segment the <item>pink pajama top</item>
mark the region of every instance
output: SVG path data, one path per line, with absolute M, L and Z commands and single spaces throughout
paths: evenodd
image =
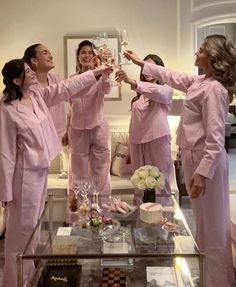
M 177 137 L 176 144 L 182 148 L 195 151 L 199 150 L 203 151 L 203 155 L 199 165 L 196 170 L 197 173 L 210 179 L 214 176 L 215 170 L 219 162 L 219 157 L 222 152 L 224 152 L 225 132 L 225 123 L 228 111 L 229 101 L 228 93 L 221 83 L 211 78 L 207 78 L 203 75 L 199 76 L 193 76 L 183 73 L 178 73 L 162 67 L 148 63 L 145 63 L 143 70 L 143 74 L 152 76 L 173 87 L 187 94 L 183 103 L 183 107 L 181 113 L 181 118 L 177 132 Z
M 0 201 L 7 202 L 13 200 L 12 190 L 12 186 L 15 167 L 18 158 L 22 158 L 22 169 L 27 169 L 48 168 L 52 159 L 59 153 L 61 148 L 55 128 L 48 108 L 74 96 L 81 90 L 97 82 L 91 70 L 81 75 L 77 76 L 53 85 L 49 86 L 44 89 L 36 89 L 31 91 L 31 98 L 34 110 L 33 112 L 25 106 L 18 100 L 15 100 L 7 104 L 3 102 L 4 96 L 0 103 Z
M 71 105 L 70 116 L 70 124 L 73 129 L 77 129 L 81 130 L 88 129 L 92 129 L 98 126 L 103 122 L 104 118 L 103 113 L 104 115 L 104 95 L 109 93 L 111 88 L 109 82 L 106 82 L 107 78 L 107 75 L 102 75 L 96 83 L 79 92 L 77 95 L 77 97 L 70 100 Z
M 139 99 L 133 103 L 132 107 L 132 111 L 130 124 L 129 129 L 130 139 L 130 143 L 138 144 L 143 143 L 149 142 L 160 137 L 171 134 L 170 133 L 167 116 L 170 110 L 172 101 L 173 89 L 167 85 L 159 85 L 152 83 L 137 81 L 137 86 L 136 91 L 141 94 Z

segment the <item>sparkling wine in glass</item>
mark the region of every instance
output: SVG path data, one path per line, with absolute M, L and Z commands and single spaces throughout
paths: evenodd
M 116 48 L 111 48 L 112 58 L 110 61 L 110 64 L 113 65 L 114 69 L 110 76 L 110 80 L 111 86 L 121 87 L 121 83 L 116 81 L 115 79 L 115 75 L 116 71 L 120 70 L 120 68 L 121 68 L 119 63 L 120 61 L 120 56 L 117 52 Z
M 129 42 L 129 38 L 128 33 L 126 29 L 122 29 L 119 34 L 119 38 L 121 46 L 120 58 L 124 59 L 123 58 L 123 55 L 124 51 L 127 47 Z M 120 65 L 125 65 L 132 64 L 128 61 L 129 60 L 125 58 L 125 59 L 123 62 L 121 59 Z
M 125 49 L 127 48 L 129 40 L 128 34 L 126 29 L 122 29 L 124 30 L 121 30 L 120 34 L 121 38 L 121 47 Z
M 104 57 L 104 55 L 107 48 L 108 50 L 108 36 L 105 32 L 98 35 L 99 36 L 95 36 L 92 38 L 92 42 L 94 46 L 94 52 L 99 58 L 101 62 L 102 63 L 107 64 L 108 62 L 106 57 Z

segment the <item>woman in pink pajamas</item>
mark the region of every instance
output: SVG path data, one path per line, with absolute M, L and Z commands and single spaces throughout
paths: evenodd
M 53 122 L 48 107 L 52 106 L 77 95 L 78 92 L 97 82 L 96 77 L 100 75 L 103 71 L 107 71 L 108 67 L 103 67 L 83 74 L 50 86 L 44 89 L 32 89 L 32 86 L 37 82 L 35 74 L 24 61 L 20 59 L 16 59 L 6 63 L 2 71 L 3 79 L 5 87 L 0 105 L 0 200 L 3 204 L 8 206 L 9 217 L 7 224 L 5 240 L 5 262 L 3 278 L 3 287 L 17 287 L 16 264 L 16 254 L 22 252 L 32 232 L 43 209 L 45 200 L 47 193 L 47 182 L 48 168 L 53 158 L 59 153 L 61 148 Z M 24 272 L 23 276 L 24 286 L 26 286 L 34 266 L 32 261 L 27 261 L 24 265 Z M 36 238 L 34 242 L 30 248 L 32 253 L 38 241 Z
M 110 84 L 108 80 L 108 75 L 103 74 L 94 85 L 91 86 L 78 93 L 78 97 L 70 100 L 71 106 L 69 119 L 68 132 L 69 143 L 71 151 L 71 160 L 70 164 L 71 172 L 71 178 L 69 175 L 69 180 L 70 194 L 72 186 L 77 186 L 81 178 L 86 178 L 94 176 L 98 176 L 100 178 L 101 186 L 101 193 L 109 196 L 111 192 L 110 175 L 110 157 L 109 134 L 109 127 L 107 122 L 104 117 L 104 95 L 110 92 Z M 90 62 L 94 55 L 92 43 L 88 39 L 79 44 L 77 52 L 78 67 L 77 65 L 78 74 L 82 74 L 87 70 L 91 69 Z
M 50 85 L 55 83 L 59 83 L 62 79 L 59 75 L 48 72 L 55 67 L 51 53 L 44 45 L 40 44 L 35 44 L 30 46 L 25 50 L 24 55 L 24 59 L 33 71 L 35 71 L 38 82 L 39 88 L 44 88 Z M 65 106 L 64 102 L 61 102 L 56 105 L 49 107 L 49 110 L 60 141 L 62 138 L 66 130 L 66 119 Z M 67 147 L 64 147 L 60 154 L 60 173 L 59 177 L 66 178 L 67 176 L 68 151 Z
M 187 189 L 190 196 L 193 212 L 196 223 L 196 240 L 200 250 L 206 253 L 206 287 L 228 287 L 235 280 L 231 249 L 229 205 L 228 159 L 224 146 L 225 136 L 225 122 L 230 102 L 235 92 L 236 73 L 235 69 L 236 59 L 236 50 L 233 44 L 220 34 L 206 37 L 196 54 L 195 65 L 202 69 L 205 74 L 200 76 L 192 76 L 187 74 L 174 72 L 168 69 L 141 61 L 133 51 L 126 51 L 126 57 L 142 67 L 142 73 L 153 77 L 187 94 L 183 104 L 180 122 L 177 132 L 177 143 L 181 149 L 181 158 L 184 170 Z
M 116 74 L 119 81 L 123 81 L 131 85 L 131 88 L 137 92 L 137 96 L 132 99 L 131 106 L 131 112 L 132 110 L 129 132 L 129 148 L 131 160 L 131 163 L 133 171 L 144 165 L 153 165 L 158 167 L 165 176 L 166 180 L 166 187 L 162 192 L 171 193 L 170 184 L 173 173 L 173 163 L 171 155 L 170 142 L 170 132 L 167 117 L 171 107 L 172 99 L 173 89 L 167 85 L 161 85 L 157 80 L 152 77 L 140 74 L 140 81 L 136 81 L 128 77 L 124 71 L 120 70 Z M 144 59 L 145 62 L 149 62 L 156 65 L 164 66 L 163 61 L 157 55 L 149 54 Z M 140 204 L 142 201 L 143 191 L 135 188 L 134 201 L 135 204 Z

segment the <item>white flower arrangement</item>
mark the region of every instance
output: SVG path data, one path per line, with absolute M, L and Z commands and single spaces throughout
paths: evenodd
M 158 168 L 156 166 L 146 165 L 141 167 L 135 171 L 131 178 L 131 182 L 133 186 L 138 188 L 142 190 L 149 189 L 156 189 L 154 188 L 160 189 L 164 189 L 165 185 L 165 178 L 162 172 L 160 172 Z

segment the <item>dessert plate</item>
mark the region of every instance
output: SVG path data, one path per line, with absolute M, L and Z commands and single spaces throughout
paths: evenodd
M 132 210 L 129 212 L 125 213 L 121 213 L 114 211 L 112 211 L 112 213 L 113 217 L 114 217 L 119 220 L 126 219 L 130 216 L 136 211 L 138 207 L 136 206 L 132 206 Z
M 163 225 L 167 222 L 168 219 L 166 217 L 162 217 L 162 220 L 158 222 L 150 223 L 142 222 L 145 224 L 150 226 Z
M 174 223 L 170 222 L 167 221 L 166 223 L 162 225 L 162 228 L 167 231 L 170 232 L 177 232 L 178 230 L 178 225 Z

